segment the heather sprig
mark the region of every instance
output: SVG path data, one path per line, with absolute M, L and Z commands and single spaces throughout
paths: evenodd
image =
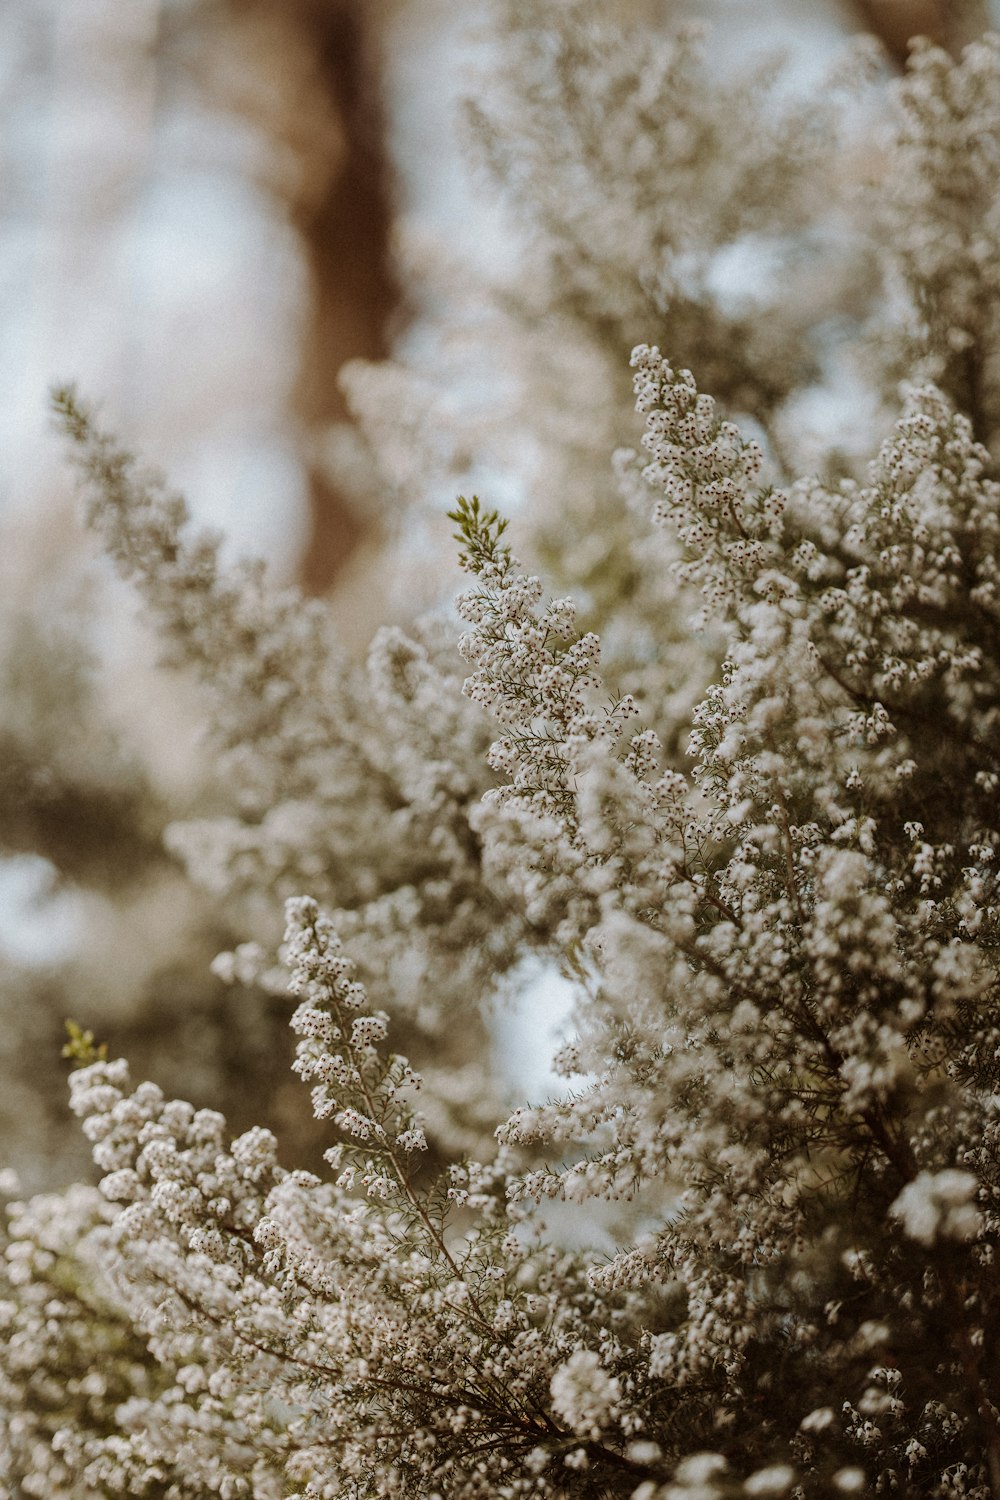
M 511 777 L 509 784 L 488 795 L 498 801 L 516 800 L 540 813 L 565 808 L 572 803 L 574 778 L 590 745 L 599 739 L 613 746 L 638 710 L 631 695 L 616 696 L 600 705 L 603 687 L 600 671 L 600 642 L 593 632 L 577 633 L 575 604 L 568 597 L 541 604 L 543 590 L 539 578 L 522 572 L 508 545 L 499 542 L 508 523 L 495 512 L 482 511 L 478 499 L 462 500 L 451 518 L 459 522 L 463 565 L 476 578 L 476 585 L 459 596 L 458 610 L 470 627 L 458 644 L 463 658 L 477 668 L 465 681 L 464 694 L 496 715 L 506 733 L 491 746 L 486 757 L 493 769 Z

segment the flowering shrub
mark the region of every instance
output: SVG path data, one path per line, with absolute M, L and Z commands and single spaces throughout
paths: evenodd
M 866 474 L 780 481 L 766 430 L 741 424 L 655 347 L 638 345 L 631 360 L 644 452 L 619 454 L 619 474 L 673 541 L 672 589 L 701 597 L 694 629 L 725 641 L 724 659 L 694 708 L 684 753 L 665 748 L 646 703 L 604 680 L 600 638 L 513 556 L 504 519 L 472 498 L 453 510 L 470 587 L 459 598 L 465 700 L 437 635 L 381 634 L 364 671 L 338 658 L 319 606 L 269 594 L 257 570 L 226 574 L 213 543 L 188 540 L 182 510 L 63 393 L 56 406 L 77 446 L 91 496 L 91 519 L 181 655 L 214 683 L 218 745 L 241 796 L 237 813 L 169 835 L 201 878 L 260 904 L 286 894 L 284 941 L 246 944 L 216 962 L 224 977 L 288 990 L 298 1072 L 328 1139 L 323 1175 L 283 1166 L 275 1137 L 259 1125 L 231 1139 L 222 1115 L 166 1096 L 78 1038 L 72 1097 L 102 1183 L 11 1208 L 4 1269 L 0 1494 L 63 1497 L 257 1497 L 261 1500 L 621 1496 L 644 1500 L 883 1493 L 1000 1498 L 1000 1379 L 997 1368 L 1000 1123 L 997 853 L 1000 719 L 999 495 L 988 382 L 972 410 L 944 350 L 957 348 L 939 279 L 926 283 L 913 245 L 939 223 L 947 184 L 910 134 L 896 202 L 931 206 L 897 254 L 913 383 Z M 573 1033 L 556 1058 L 565 1094 L 515 1111 L 474 1148 L 458 1145 L 443 1082 L 390 1047 L 405 1026 L 421 1048 L 474 1018 L 486 976 L 532 949 L 560 962 L 578 988 Z M 907 116 L 996 133 L 1000 43 L 984 42 L 957 64 L 923 52 L 902 96 Z M 959 342 L 986 370 L 989 323 L 968 319 Z

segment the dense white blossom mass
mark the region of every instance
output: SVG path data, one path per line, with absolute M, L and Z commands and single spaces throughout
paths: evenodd
M 1000 39 L 953 59 L 923 47 L 897 91 L 884 273 L 898 306 L 856 332 L 891 418 L 865 470 L 832 453 L 822 473 L 796 478 L 779 419 L 780 375 L 759 348 L 709 396 L 699 372 L 641 342 L 630 356 L 642 438 L 615 461 L 623 499 L 610 538 L 629 525 L 649 553 L 617 595 L 554 596 L 511 552 L 505 519 L 473 498 L 453 510 L 469 584 L 458 600 L 465 693 L 438 626 L 379 634 L 364 669 L 339 655 L 320 605 L 270 594 L 259 570 L 224 571 L 213 541 L 188 537 L 183 507 L 102 432 L 69 392 L 56 398 L 86 478 L 90 521 L 183 662 L 200 668 L 215 698 L 214 733 L 239 796 L 231 814 L 171 832 L 196 879 L 286 912 L 282 942 L 260 931 L 215 964 L 220 975 L 291 996 L 295 1063 L 326 1141 L 323 1174 L 286 1167 L 270 1129 L 231 1134 L 221 1114 L 168 1097 L 78 1036 L 71 1092 L 101 1183 L 10 1205 L 0 1301 L 0 1496 L 169 1500 L 522 1500 L 711 1500 L 875 1494 L 1000 1500 L 997 1241 L 1000 1236 L 1000 898 L 1000 485 L 993 286 L 1000 123 Z M 668 145 L 680 231 L 718 246 L 727 194 L 748 204 L 734 232 L 759 223 L 787 150 L 796 194 L 822 151 L 764 137 L 757 176 L 704 171 L 719 103 L 689 87 L 692 39 L 609 50 L 593 12 L 576 0 L 527 37 L 509 22 L 530 56 L 521 185 L 539 193 L 538 119 L 573 99 L 554 152 L 546 245 L 580 325 L 614 331 L 648 314 L 669 345 L 683 262 L 648 198 L 636 263 L 607 271 L 628 231 L 628 183 L 653 181 Z M 515 1109 L 477 1140 L 434 1053 L 452 1030 L 478 1026 L 491 979 L 532 951 L 560 964 L 579 994 L 572 1032 L 557 1059 L 566 1094 Z M 597 221 L 567 211 L 571 191 L 605 193 L 612 157 L 622 184 Z M 646 654 L 632 689 L 624 649 L 603 650 L 619 614 Z M 610 140 L 594 137 L 626 80 L 631 87 Z M 700 305 L 688 286 L 677 341 L 693 337 Z M 710 369 L 725 362 L 718 325 L 705 319 Z M 669 661 L 685 632 L 695 641 L 683 673 Z M 794 318 L 784 330 L 808 363 Z

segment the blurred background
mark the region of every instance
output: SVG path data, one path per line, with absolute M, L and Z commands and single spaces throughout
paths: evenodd
M 286 1057 L 272 1061 L 273 1016 L 248 1009 L 206 978 L 210 957 L 232 937 L 223 914 L 208 911 L 161 849 L 162 826 L 198 803 L 200 702 L 191 686 L 155 673 L 156 648 L 79 525 L 72 478 L 47 413 L 52 382 L 72 379 L 110 425 L 185 492 L 197 520 L 223 530 L 229 555 L 263 555 L 275 579 L 327 597 L 347 647 L 360 655 L 378 623 L 408 620 L 455 587 L 444 513 L 461 484 L 484 484 L 492 498 L 516 505 L 525 491 L 523 456 L 494 431 L 475 452 L 448 436 L 458 415 L 490 409 L 518 381 L 518 369 L 463 360 L 460 337 L 518 276 L 522 232 L 499 184 L 470 165 L 461 101 L 476 98 L 491 70 L 491 0 L 10 0 L 0 0 L 0 1143 L 31 1187 L 77 1176 L 86 1153 L 64 1116 L 58 1048 L 67 1011 L 108 1035 L 167 1087 L 239 1112 L 261 1087 L 279 1102 Z M 708 57 L 722 79 L 749 50 L 786 49 L 789 87 L 808 93 L 854 32 L 875 31 L 896 68 L 918 32 L 956 50 L 992 20 L 989 5 L 956 0 L 607 0 L 604 9 L 655 27 L 685 14 L 709 27 Z M 551 976 L 521 985 L 530 998 L 528 1040 L 516 1005 L 498 1032 L 507 1067 L 526 1089 L 545 1084 L 536 1031 L 550 1031 L 563 999 Z M 392 391 L 390 358 L 412 371 L 389 431 L 376 432 Z

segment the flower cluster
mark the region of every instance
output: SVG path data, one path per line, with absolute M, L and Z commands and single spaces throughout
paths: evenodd
M 427 1071 L 428 1107 L 440 1137 L 459 1149 L 480 1149 L 493 1100 L 484 1050 L 449 1026 L 449 1012 L 470 992 L 482 995 L 517 956 L 518 912 L 502 909 L 484 882 L 479 842 L 469 823 L 491 776 L 482 756 L 489 739 L 479 718 L 463 699 L 450 636 L 436 620 L 407 634 L 391 627 L 376 633 L 363 666 L 351 661 L 337 644 L 327 607 L 292 590 L 273 591 L 258 564 L 227 566 L 219 557 L 219 537 L 189 531 L 184 503 L 98 426 L 69 391 L 55 396 L 57 416 L 73 442 L 91 523 L 123 575 L 134 583 L 171 648 L 170 662 L 199 674 L 212 709 L 208 739 L 218 772 L 214 814 L 170 823 L 164 839 L 193 882 L 226 912 L 231 929 L 254 936 L 236 965 L 217 964 L 216 977 L 268 989 L 280 928 L 274 923 L 274 901 L 309 888 L 333 910 L 366 975 L 393 986 L 398 1014 L 405 1011 L 408 1041 L 435 1062 Z M 450 1086 L 446 1074 L 464 1066 L 471 1076 L 465 1093 Z
M 634 1358 L 624 1339 L 602 1333 L 598 1351 L 582 1356 L 592 1301 L 580 1259 L 531 1245 L 529 1227 L 504 1206 L 505 1169 L 468 1161 L 435 1180 L 423 1172 L 424 1132 L 408 1101 L 421 1083 L 403 1058 L 381 1052 L 387 1020 L 372 1010 L 332 927 L 312 899 L 290 901 L 284 955 L 298 1005 L 292 1024 L 299 1037 L 296 1072 L 318 1083 L 313 1102 L 340 1137 L 327 1151 L 335 1181 L 279 1167 L 271 1132 L 256 1127 L 228 1143 L 223 1117 L 165 1097 L 152 1083 L 133 1087 L 123 1060 L 90 1062 L 72 1076 L 72 1102 L 104 1173 L 100 1195 L 81 1189 L 75 1217 L 54 1198 L 14 1210 L 7 1253 L 5 1391 L 27 1407 L 11 1417 L 11 1477 L 25 1479 L 25 1493 L 63 1495 L 210 1494 L 270 1500 L 289 1495 L 488 1494 L 522 1466 L 536 1495 L 558 1496 L 566 1473 L 583 1469 L 604 1486 L 637 1467 L 626 1451 L 645 1423 L 624 1409 Z M 91 1367 L 100 1339 L 109 1353 L 99 1376 Z
M 873 226 L 880 239 L 897 304 L 892 322 L 880 318 L 876 332 L 879 347 L 892 375 L 934 379 L 972 423 L 977 437 L 992 444 L 1000 414 L 1000 372 L 997 367 L 996 289 L 1000 283 L 996 176 L 1000 155 L 1000 38 L 989 35 L 967 47 L 958 66 L 939 49 L 923 43 L 914 48 L 907 77 L 898 94 L 897 121 L 892 133 L 893 171 L 874 211 Z
M 1000 1315 L 1000 1037 L 998 485 L 988 409 L 944 368 L 908 388 L 867 471 L 767 481 L 781 461 L 767 421 L 751 434 L 680 365 L 643 343 L 632 356 L 647 459 L 619 456 L 620 474 L 670 540 L 661 594 L 678 611 L 700 590 L 700 622 L 726 649 L 690 712 L 686 748 L 605 683 L 600 632 L 514 560 L 500 514 L 464 499 L 453 512 L 471 585 L 460 598 L 466 703 L 434 635 L 379 634 L 364 673 L 330 655 L 319 612 L 223 573 L 211 545 L 185 542 L 176 506 L 63 399 L 97 492 L 93 520 L 188 659 L 221 676 L 221 739 L 246 801 L 218 833 L 224 882 L 263 898 L 313 874 L 324 902 L 291 896 L 282 946 L 297 1057 L 326 1153 L 323 1175 L 283 1167 L 274 1135 L 259 1124 L 231 1139 L 224 1117 L 131 1082 L 125 1062 L 93 1057 L 73 1076 L 72 1099 L 102 1176 L 101 1189 L 11 1209 L 0 1311 L 10 1335 L 0 1355 L 7 1494 L 273 1500 L 722 1500 L 886 1494 L 1000 1500 L 1000 1383 L 992 1350 Z M 476 1029 L 487 975 L 534 951 L 572 977 L 578 1002 L 558 1063 L 570 1089 L 508 1115 L 484 1149 L 447 1151 L 436 1092 L 387 1041 L 429 1010 L 423 1040 Z M 554 55 L 586 139 L 588 78 L 646 79 L 615 123 L 615 151 L 645 183 L 656 156 L 629 158 L 637 113 L 681 95 L 685 42 L 597 70 L 588 7 L 573 1 L 574 48 L 534 54 L 543 80 Z M 903 97 L 949 148 L 986 113 L 998 52 L 989 42 L 956 63 L 923 50 Z M 945 186 L 927 152 L 903 143 L 929 194 L 907 210 L 935 233 Z M 270 940 L 241 945 L 218 969 L 277 986 Z M 907 271 L 932 324 L 938 271 L 913 258 Z M 623 188 L 594 232 L 596 251 L 619 235 Z M 668 653 L 679 629 L 672 613 L 649 648 Z M 583 227 L 565 211 L 563 242 L 580 247 Z M 988 289 L 986 254 L 961 264 Z
M 600 689 L 600 642 L 592 632 L 576 634 L 573 600 L 561 599 L 539 608 L 543 588 L 538 578 L 522 574 L 509 549 L 500 541 L 505 525 L 495 513 L 484 513 L 477 499 L 460 499 L 452 518 L 458 523 L 463 565 L 476 575 L 477 585 L 458 598 L 459 614 L 473 627 L 459 640 L 460 653 L 477 668 L 464 685 L 466 695 L 492 712 L 506 731 L 487 751 L 491 767 L 512 777 L 508 785 L 488 794 L 492 801 L 515 799 L 541 813 L 564 810 L 569 796 L 569 782 L 595 741 L 618 742 L 625 724 L 638 710 L 630 694 L 596 710 L 590 700 Z

